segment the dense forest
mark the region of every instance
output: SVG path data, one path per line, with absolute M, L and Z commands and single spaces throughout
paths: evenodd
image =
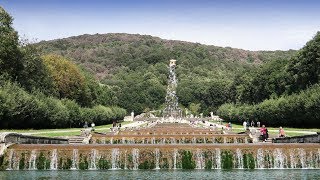
M 109 123 L 113 120 L 123 118 L 124 115 L 133 111 L 137 114 L 144 112 L 156 111 L 159 115 L 164 107 L 168 73 L 168 63 L 170 59 L 177 59 L 178 95 L 181 109 L 195 115 L 202 113 L 207 116 L 211 111 L 231 122 L 241 122 L 245 120 L 258 120 L 267 125 L 283 125 L 295 127 L 320 127 L 320 95 L 319 91 L 320 51 L 320 32 L 299 51 L 292 50 L 286 51 L 250 51 L 226 47 L 211 46 L 188 42 L 162 39 L 146 35 L 113 33 L 105 34 L 83 35 L 31 44 L 20 42 L 18 34 L 12 27 L 12 17 L 0 8 L 0 71 L 0 128 L 27 128 L 78 127 L 85 121 L 101 124 Z
M 0 7 L 0 128 L 51 128 L 74 127 L 82 127 L 85 121 L 97 123 L 97 125 L 110 123 L 114 120 L 122 119 L 126 113 L 125 109 L 116 106 L 113 92 L 109 86 L 102 84 L 93 77 L 91 73 L 79 67 L 64 57 L 56 55 L 40 55 L 39 51 L 32 45 L 19 41 L 19 36 L 12 26 L 13 19 L 4 9 Z

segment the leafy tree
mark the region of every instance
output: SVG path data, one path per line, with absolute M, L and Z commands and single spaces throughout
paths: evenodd
M 59 98 L 67 98 L 76 100 L 77 102 L 81 102 L 80 100 L 85 90 L 85 77 L 81 73 L 77 67 L 72 63 L 68 61 L 62 57 L 57 55 L 45 55 L 47 56 L 43 56 L 43 58 L 44 62 L 54 81 L 53 83 Z
M 1 6 L 0 9 L 0 73 L 3 74 L 8 74 L 14 81 L 18 77 L 20 72 L 23 68 L 23 65 L 21 59 L 20 61 L 21 55 L 21 54 L 19 50 L 19 43 L 18 36 L 17 32 L 13 29 L 12 24 L 13 19 Z

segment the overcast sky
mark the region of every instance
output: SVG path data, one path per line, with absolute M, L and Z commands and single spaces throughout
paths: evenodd
M 167 39 L 181 40 L 219 46 L 226 46 L 250 50 L 278 50 L 299 49 L 320 30 L 320 1 L 314 1 L 302 0 L 298 1 L 292 0 L 220 0 L 124 0 L 9 0 L 0 0 L 0 5 L 14 17 L 14 26 L 20 35 L 32 40 L 48 40 L 84 34 L 107 33 L 123 33 L 146 34 Z

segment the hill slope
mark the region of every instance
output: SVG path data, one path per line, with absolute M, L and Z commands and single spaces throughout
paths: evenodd
M 88 34 L 49 41 L 43 41 L 38 44 L 43 53 L 53 53 L 62 55 L 69 58 L 77 63 L 82 65 L 96 74 L 96 76 L 102 79 L 107 76 L 114 73 L 117 68 L 122 66 L 126 66 L 133 70 L 138 67 L 133 66 L 138 63 L 139 66 L 147 66 L 147 64 L 155 64 L 161 62 L 167 63 L 169 59 L 174 58 L 178 60 L 178 65 L 185 66 L 191 62 L 189 61 L 203 60 L 233 62 L 239 62 L 245 64 L 260 64 L 276 58 L 288 58 L 296 51 L 249 51 L 227 47 L 225 48 L 221 47 L 204 45 L 197 43 L 173 40 L 167 40 L 147 35 L 130 34 L 114 33 L 102 34 L 88 35 Z M 192 64 L 193 67 L 198 65 L 196 64 Z
M 249 51 L 227 47 L 225 48 L 181 41 L 170 40 L 166 40 L 146 35 L 120 34 L 96 34 L 94 35 L 84 35 L 49 41 L 43 41 L 37 44 L 42 53 L 46 54 L 51 53 L 58 54 L 66 57 L 89 70 L 99 79 L 104 83 L 112 86 L 117 95 L 118 105 L 124 107 L 129 111 L 133 110 L 139 113 L 147 110 L 157 109 L 164 103 L 164 99 L 167 80 L 167 64 L 170 59 L 177 59 L 177 73 L 179 82 L 178 93 L 180 102 L 184 107 L 188 107 L 198 114 L 199 110 L 190 107 L 199 104 L 202 111 L 206 113 L 216 110 L 218 106 L 229 100 L 229 88 L 236 74 L 246 71 L 256 69 L 260 65 L 273 59 L 289 59 L 296 51 Z

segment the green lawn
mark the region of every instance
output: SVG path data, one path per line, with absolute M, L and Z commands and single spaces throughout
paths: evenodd
M 0 130 L 0 132 L 12 132 L 23 133 L 27 133 L 31 135 L 43 136 L 50 137 L 72 136 L 76 135 L 80 135 L 80 131 L 84 129 L 82 128 L 63 128 L 61 129 L 39 129 L 41 130 L 27 129 L 20 130 L 14 129 L 4 129 Z M 95 128 L 96 132 L 100 132 L 102 133 L 109 132 L 111 127 L 112 127 L 112 124 L 106 124 L 108 125 L 104 125 L 96 126 Z M 121 122 L 121 126 L 132 123 L 133 122 Z
M 288 131 L 305 131 L 316 132 L 320 132 L 320 129 L 318 128 L 291 128 L 283 126 L 284 129 Z M 241 124 L 242 125 L 238 124 L 232 124 L 232 127 L 235 128 L 239 128 L 243 129 L 243 125 Z M 269 131 L 270 130 L 279 130 L 279 127 L 267 127 Z M 222 122 L 223 125 L 227 123 L 226 122 Z
M 80 135 L 80 131 L 84 128 L 65 128 L 61 129 L 42 129 L 38 130 L 28 129 L 19 130 L 9 129 L 4 129 L 0 130 L 0 132 L 9 132 L 26 133 L 32 135 L 51 137 L 56 137 L 69 136 Z M 283 127 L 285 131 L 287 136 L 297 136 L 304 135 L 317 132 L 320 132 L 320 129 L 314 128 L 310 129 L 302 128 L 289 128 Z M 110 128 L 112 127 L 112 124 L 106 124 L 108 125 L 104 125 L 96 126 L 95 129 L 96 132 L 103 133 L 110 132 Z M 232 124 L 232 132 L 239 133 L 239 132 L 243 132 L 243 126 L 239 124 Z M 267 127 L 269 131 L 270 136 L 277 136 L 279 127 Z M 131 122 L 121 122 L 122 126 L 128 124 L 133 123 Z M 228 122 L 222 122 L 223 125 L 227 123 Z M 146 124 L 142 124 L 139 126 L 143 126 Z M 214 123 L 216 123 L 215 120 Z M 212 122 L 214 121 L 209 121 Z

